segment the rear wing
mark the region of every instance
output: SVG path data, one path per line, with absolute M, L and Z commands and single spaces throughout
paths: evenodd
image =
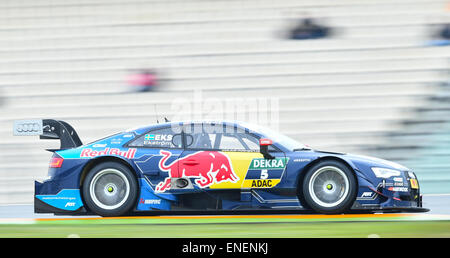
M 82 143 L 78 135 L 71 125 L 66 122 L 60 120 L 46 119 L 42 119 L 38 120 L 18 120 L 14 121 L 13 134 L 16 136 L 24 136 L 39 135 L 41 139 L 60 139 L 60 149 L 66 149 L 75 148 L 82 145 Z

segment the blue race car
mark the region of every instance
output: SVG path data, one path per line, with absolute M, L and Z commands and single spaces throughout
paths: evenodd
M 375 158 L 314 150 L 280 133 L 258 126 L 235 122 L 166 122 L 121 132 L 87 144 L 83 144 L 74 129 L 64 121 L 46 119 L 14 121 L 14 135 L 40 135 L 40 139 L 60 139 L 60 149 L 54 150 L 49 166 L 49 178 L 43 182 L 35 182 L 35 212 L 60 214 L 96 214 L 102 216 L 117 216 L 153 211 L 181 211 L 288 210 L 311 211 L 328 214 L 356 212 L 424 212 L 429 210 L 423 208 L 418 181 L 413 171 L 395 163 Z

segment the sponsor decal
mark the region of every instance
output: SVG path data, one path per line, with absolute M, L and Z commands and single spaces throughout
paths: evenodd
M 81 158 L 90 158 L 105 155 L 113 155 L 120 156 L 124 157 L 128 159 L 133 159 L 136 153 L 136 149 L 135 148 L 131 148 L 123 151 L 117 148 L 106 148 L 102 150 L 94 150 L 90 148 L 86 148 L 84 149 L 83 149 L 80 155 Z
M 155 139 L 153 134 L 146 134 L 144 138 L 145 141 L 150 141 Z
M 312 160 L 310 159 L 295 159 L 292 161 L 297 162 L 309 162 Z
M 378 193 L 372 191 L 368 191 L 366 192 L 362 192 L 360 196 L 356 198 L 358 199 L 357 200 L 367 201 L 370 200 L 374 200 L 378 197 Z
M 247 181 L 251 181 L 251 188 L 270 188 L 274 186 L 274 185 L 280 181 L 281 180 L 271 179 L 260 179 L 258 180 L 245 180 Z M 245 182 L 244 185 L 244 187 L 249 185 L 249 182 Z
M 418 183 L 416 179 L 410 179 L 411 188 L 414 189 L 419 189 L 419 187 Z
M 408 192 L 408 188 L 406 187 L 389 187 L 388 189 L 389 191 L 400 192 Z
M 199 151 L 180 158 L 170 164 L 166 164 L 167 160 L 172 156 L 171 152 L 161 150 L 160 153 L 162 157 L 159 163 L 159 167 L 161 171 L 169 172 L 169 175 L 164 181 L 159 183 L 156 187 L 155 192 L 160 193 L 164 192 L 170 188 L 171 184 L 171 178 L 178 178 L 182 177 L 189 178 L 196 178 L 194 181 L 198 187 L 205 188 L 214 184 L 218 184 L 224 182 L 237 182 L 239 178 L 234 171 L 229 158 L 225 153 L 208 151 Z
M 283 157 L 283 158 L 278 157 L 274 159 L 255 158 L 252 160 L 248 169 L 246 177 L 242 185 L 243 188 L 271 188 L 277 185 L 281 180 L 282 175 L 287 165 L 288 159 Z
M 174 135 L 168 134 L 147 134 L 144 136 L 144 140 L 143 144 L 146 145 L 154 145 L 162 147 L 167 146 L 173 146 L 172 142 L 173 136 Z
M 74 202 L 67 202 L 65 206 L 66 208 L 69 207 L 73 207 L 77 204 Z
M 163 210 L 171 210 L 171 203 L 177 200 L 177 196 L 168 193 L 160 194 L 155 194 L 155 193 L 152 187 L 149 183 L 145 178 L 139 178 L 140 186 L 140 194 L 137 205 L 136 210 L 143 211 L 147 211 L 155 209 L 160 211 Z
M 284 169 L 286 165 L 286 159 L 284 158 L 266 159 L 260 158 L 256 158 L 258 159 L 253 159 L 249 168 L 250 169 Z
M 43 134 L 43 121 L 41 120 L 17 120 L 15 121 L 14 122 L 13 133 L 15 136 L 34 135 L 39 135 Z
M 139 204 L 159 204 L 157 205 L 161 204 L 161 199 L 145 199 L 141 198 Z
M 122 143 L 122 139 L 112 139 L 110 142 L 111 144 L 116 145 L 120 145 Z
M 374 192 L 363 192 L 361 196 L 361 198 L 368 198 L 372 197 L 373 193 Z
M 61 190 L 58 194 L 54 195 L 36 195 L 36 198 L 54 207 L 64 210 L 74 211 L 78 209 L 83 206 L 83 204 L 81 200 L 80 190 L 78 189 L 63 189 L 65 190 Z
M 173 135 L 169 134 L 147 134 L 144 136 L 144 140 L 146 141 L 150 141 L 154 140 L 159 141 L 172 141 Z
M 393 181 L 398 182 L 403 182 L 403 178 L 399 177 L 395 177 L 394 176 Z

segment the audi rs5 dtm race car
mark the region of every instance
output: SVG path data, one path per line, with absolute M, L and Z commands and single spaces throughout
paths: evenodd
M 102 216 L 119 216 L 133 213 L 153 211 L 192 211 L 271 210 L 310 210 L 320 213 L 332 214 L 351 212 L 423 212 L 429 210 L 423 208 L 418 181 L 414 172 L 396 163 L 369 157 L 314 150 L 286 136 L 266 128 L 237 122 L 167 122 L 124 131 L 84 145 L 71 125 L 63 121 L 47 119 L 14 121 L 14 135 L 40 135 L 40 139 L 59 139 L 61 147 L 53 152 L 49 167 L 48 179 L 43 182 L 35 181 L 35 212 L 61 214 L 96 214 Z

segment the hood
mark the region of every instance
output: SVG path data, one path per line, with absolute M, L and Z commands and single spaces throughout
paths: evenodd
M 348 158 L 353 162 L 356 164 L 360 163 L 364 163 L 372 167 L 380 167 L 398 170 L 403 171 L 408 171 L 410 170 L 406 167 L 397 163 L 390 161 L 378 158 L 367 156 L 361 155 L 347 154 L 347 158 Z

